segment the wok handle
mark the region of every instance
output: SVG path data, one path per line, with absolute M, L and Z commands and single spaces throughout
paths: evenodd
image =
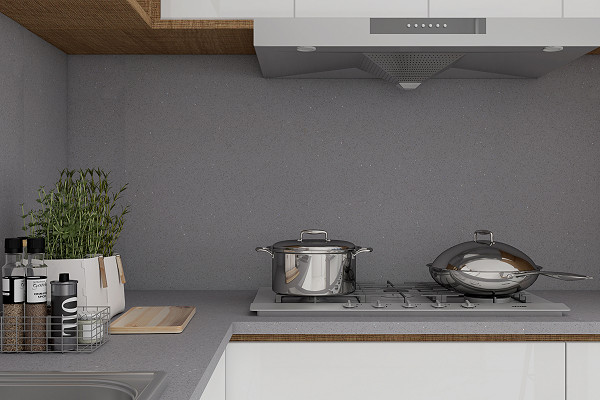
M 258 252 L 265 252 L 271 255 L 272 258 L 274 258 L 274 254 L 270 247 L 256 247 L 255 251 L 256 250 Z
M 297 241 L 302 242 L 303 240 L 303 236 L 306 234 L 324 234 L 325 236 L 325 241 L 330 241 L 330 239 L 328 239 L 328 233 L 324 230 L 319 230 L 312 229 L 308 230 L 302 230 L 300 235 L 300 239 Z
M 506 273 L 506 277 L 510 279 L 508 275 L 512 275 L 512 277 L 519 277 L 533 275 L 542 275 L 556 279 L 568 281 L 572 281 L 593 279 L 593 277 L 585 275 L 564 272 L 544 271 L 524 271 L 515 273 L 511 272 Z

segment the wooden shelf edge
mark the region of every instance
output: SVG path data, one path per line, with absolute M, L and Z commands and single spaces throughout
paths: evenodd
M 593 342 L 600 341 L 600 334 L 235 334 L 230 338 L 230 342 L 528 342 L 533 341 L 556 342 Z

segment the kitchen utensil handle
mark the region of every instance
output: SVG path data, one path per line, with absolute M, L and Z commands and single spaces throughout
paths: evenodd
M 274 254 L 270 247 L 256 247 L 255 251 L 256 250 L 258 252 L 265 252 L 271 255 L 272 258 L 274 258 Z
M 303 240 L 303 236 L 306 234 L 324 234 L 325 236 L 325 241 L 330 241 L 330 239 L 328 239 L 328 234 L 326 231 L 322 230 L 316 230 L 312 229 L 310 230 L 302 230 L 300 235 L 300 239 L 297 241 L 302 242 Z
M 490 239 L 489 245 L 491 246 L 492 245 L 495 243 L 493 239 L 493 234 L 491 231 L 487 230 L 476 230 L 474 233 L 474 241 L 478 243 L 483 243 L 478 240 L 478 235 L 489 235 Z
M 568 281 L 585 280 L 589 279 L 593 279 L 593 277 L 585 275 L 564 272 L 544 271 L 523 271 L 525 272 L 511 273 L 511 274 L 516 277 L 531 275 L 542 275 L 557 279 Z
M 352 252 L 352 257 L 354 257 L 359 254 L 362 253 L 368 252 L 372 252 L 373 250 L 373 249 L 369 247 L 370 248 L 364 247 L 360 247 Z

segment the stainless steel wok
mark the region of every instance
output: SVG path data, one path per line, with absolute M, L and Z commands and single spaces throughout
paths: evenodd
M 474 237 L 473 241 L 461 243 L 446 250 L 437 257 L 432 264 L 428 264 L 430 273 L 434 280 L 443 286 L 474 297 L 504 297 L 523 290 L 531 286 L 541 274 L 552 278 L 571 281 L 575 280 L 592 279 L 588 276 L 566 272 L 555 272 L 545 271 L 523 252 L 507 244 L 494 241 L 492 232 L 485 230 L 474 231 Z M 482 238 L 488 236 L 487 240 Z

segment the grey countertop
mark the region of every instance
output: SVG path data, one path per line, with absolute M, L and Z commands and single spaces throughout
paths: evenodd
M 349 318 L 297 317 L 293 318 L 271 317 L 258 317 L 248 311 L 256 291 L 128 291 L 126 295 L 127 307 L 146 305 L 193 305 L 198 311 L 182 334 L 125 335 L 112 335 L 109 342 L 91 354 L 0 354 L 0 369 L 7 371 L 47 370 L 54 371 L 107 371 L 162 370 L 167 371 L 169 383 L 163 396 L 163 400 L 177 400 L 198 399 L 206 384 L 210 375 L 232 334 L 424 334 L 600 334 L 600 291 L 535 291 L 534 293 L 553 301 L 567 303 L 572 311 L 563 317 L 506 317 L 502 318 L 484 317 L 371 317 Z

